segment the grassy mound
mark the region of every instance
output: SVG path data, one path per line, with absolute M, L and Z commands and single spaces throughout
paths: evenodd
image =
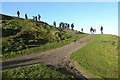
M 24 67 L 22 67 L 14 69 L 6 70 L 2 72 L 2 76 L 3 80 L 5 78 L 49 78 L 50 79 L 51 78 L 51 80 L 54 80 L 52 78 L 67 78 L 71 79 L 69 78 L 74 78 L 74 76 L 70 75 L 72 74 L 67 73 L 64 71 L 62 71 L 58 69 L 51 66 L 48 66 L 40 64 L 35 64 L 35 65 Z
M 74 61 L 76 62 L 76 66 L 78 66 L 81 72 L 87 76 L 93 78 L 118 78 L 118 37 L 113 35 L 96 35 L 96 39 L 90 43 L 83 47 L 77 51 L 76 51 L 72 54 L 70 58 Z
M 53 27 L 46 23 L 41 21 L 42 22 L 33 21 L 35 20 L 25 19 L 20 18 L 4 15 L 2 15 L 3 20 L 2 21 L 2 38 L 0 40 L 2 40 L 2 51 L 3 57 L 7 58 L 15 56 L 21 54 L 28 54 L 37 51 L 43 51 L 58 47 L 68 44 L 73 41 L 83 37 L 87 35 L 86 34 L 80 35 L 81 34 L 77 34 L 76 35 L 77 31 L 65 30 L 61 30 L 63 29 Z M 71 34 L 68 32 L 72 32 Z

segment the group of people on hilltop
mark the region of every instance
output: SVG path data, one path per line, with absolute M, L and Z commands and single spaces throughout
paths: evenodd
M 91 35 L 92 34 L 96 33 L 96 28 L 93 29 L 91 26 L 90 31 Z M 102 25 L 100 29 L 101 33 L 102 35 L 103 33 L 103 27 Z M 81 32 L 83 32 L 83 28 L 81 28 Z
M 38 21 L 40 21 L 41 17 L 38 13 L 38 18 L 37 16 L 33 16 L 33 20 Z
M 74 26 L 74 23 L 71 24 L 71 25 L 68 23 L 60 22 L 59 24 L 59 28 L 66 29 L 70 29 L 70 26 L 73 31 L 74 29 L 73 30 Z
M 59 23 L 59 28 L 64 29 L 70 29 L 70 24 L 62 22 Z M 71 29 L 73 30 L 74 27 L 74 23 L 71 24 Z M 53 25 L 55 28 L 56 26 L 56 22 L 54 20 Z
M 62 22 L 60 23 L 59 24 L 59 28 L 64 29 L 70 29 L 70 27 L 71 25 L 71 30 L 73 30 L 74 26 L 74 23 L 73 23 L 70 25 L 70 24 Z M 38 13 L 38 16 L 33 16 L 33 20 L 38 21 L 42 20 L 41 19 L 41 17 Z M 93 29 L 91 26 L 90 31 L 91 34 L 96 33 L 96 28 Z M 103 27 L 102 25 L 100 29 L 101 33 L 102 35 L 103 33 Z M 17 16 L 20 17 L 20 13 L 21 12 L 17 11 Z M 54 20 L 53 25 L 55 28 L 56 26 L 56 22 Z M 26 13 L 25 15 L 25 19 L 28 19 L 28 17 Z M 81 32 L 83 32 L 83 28 L 81 28 Z
M 90 30 L 91 34 L 96 33 L 96 28 L 93 29 L 91 26 Z
M 38 21 L 40 21 L 41 17 L 38 13 L 38 16 L 33 16 L 33 20 Z M 20 17 L 20 13 L 21 12 L 17 11 L 17 16 Z M 26 13 L 25 15 L 25 19 L 28 19 L 28 17 Z

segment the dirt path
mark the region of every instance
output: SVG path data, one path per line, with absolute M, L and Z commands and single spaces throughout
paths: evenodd
M 31 54 L 19 57 L 12 58 L 2 62 L 2 68 L 3 70 L 13 68 L 24 66 L 27 66 L 28 65 L 41 63 L 54 66 L 57 67 L 63 67 L 63 66 L 67 68 L 70 72 L 70 69 L 72 73 L 72 71 L 77 75 L 79 75 L 80 72 L 76 70 L 76 71 L 71 70 L 74 68 L 75 68 L 73 64 L 71 66 L 71 64 L 68 60 L 68 56 L 73 52 L 85 45 L 89 42 L 93 40 L 94 40 L 95 36 L 96 35 L 90 35 L 86 36 L 86 37 L 79 40 L 71 43 L 65 46 L 51 50 L 42 52 L 41 53 Z

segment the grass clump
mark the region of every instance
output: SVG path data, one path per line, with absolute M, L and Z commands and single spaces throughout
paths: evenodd
M 73 78 L 75 77 L 70 74 L 64 71 L 62 71 L 58 69 L 51 66 L 48 66 L 40 64 L 35 64 L 33 65 L 28 66 L 24 67 L 20 67 L 15 69 L 6 70 L 2 71 L 2 77 L 3 79 L 8 78 L 34 78 L 32 79 L 37 78 L 50 78 L 48 79 L 52 78 L 50 79 L 57 78 L 62 78 L 75 79 Z

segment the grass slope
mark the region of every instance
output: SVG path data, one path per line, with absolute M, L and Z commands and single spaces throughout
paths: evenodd
M 72 75 L 65 72 L 66 71 L 61 71 L 58 69 L 51 66 L 48 66 L 40 64 L 36 64 L 34 65 L 25 67 L 15 68 L 17 69 L 6 70 L 2 72 L 2 74 L 3 78 L 2 76 L 3 80 L 5 78 L 33 78 L 33 79 L 34 80 L 34 78 L 46 78 L 53 80 L 53 78 L 56 79 L 54 78 L 58 78 L 58 79 L 59 80 L 59 78 L 69 78 L 68 80 L 71 78 L 73 79 L 71 80 L 75 80 L 73 78 L 75 77 L 73 76 Z
M 78 50 L 73 53 L 70 57 L 72 60 L 76 62 L 76 66 L 78 66 L 81 72 L 87 76 L 91 78 L 118 78 L 118 37 L 113 35 L 96 35 L 96 39 L 90 43 Z
M 34 20 L 18 18 L 16 17 L 4 15 L 0 14 L 2 15 L 2 38 L 0 38 L 1 41 L 2 39 L 2 53 L 4 58 L 6 58 L 13 57 L 13 56 L 26 54 L 33 53 L 37 51 L 39 51 L 39 52 L 55 48 L 60 47 L 74 41 L 87 35 L 88 34 L 75 34 L 79 32 L 75 31 L 67 30 L 61 30 L 63 29 L 53 27 L 46 23 L 41 21 L 41 22 L 34 21 Z

